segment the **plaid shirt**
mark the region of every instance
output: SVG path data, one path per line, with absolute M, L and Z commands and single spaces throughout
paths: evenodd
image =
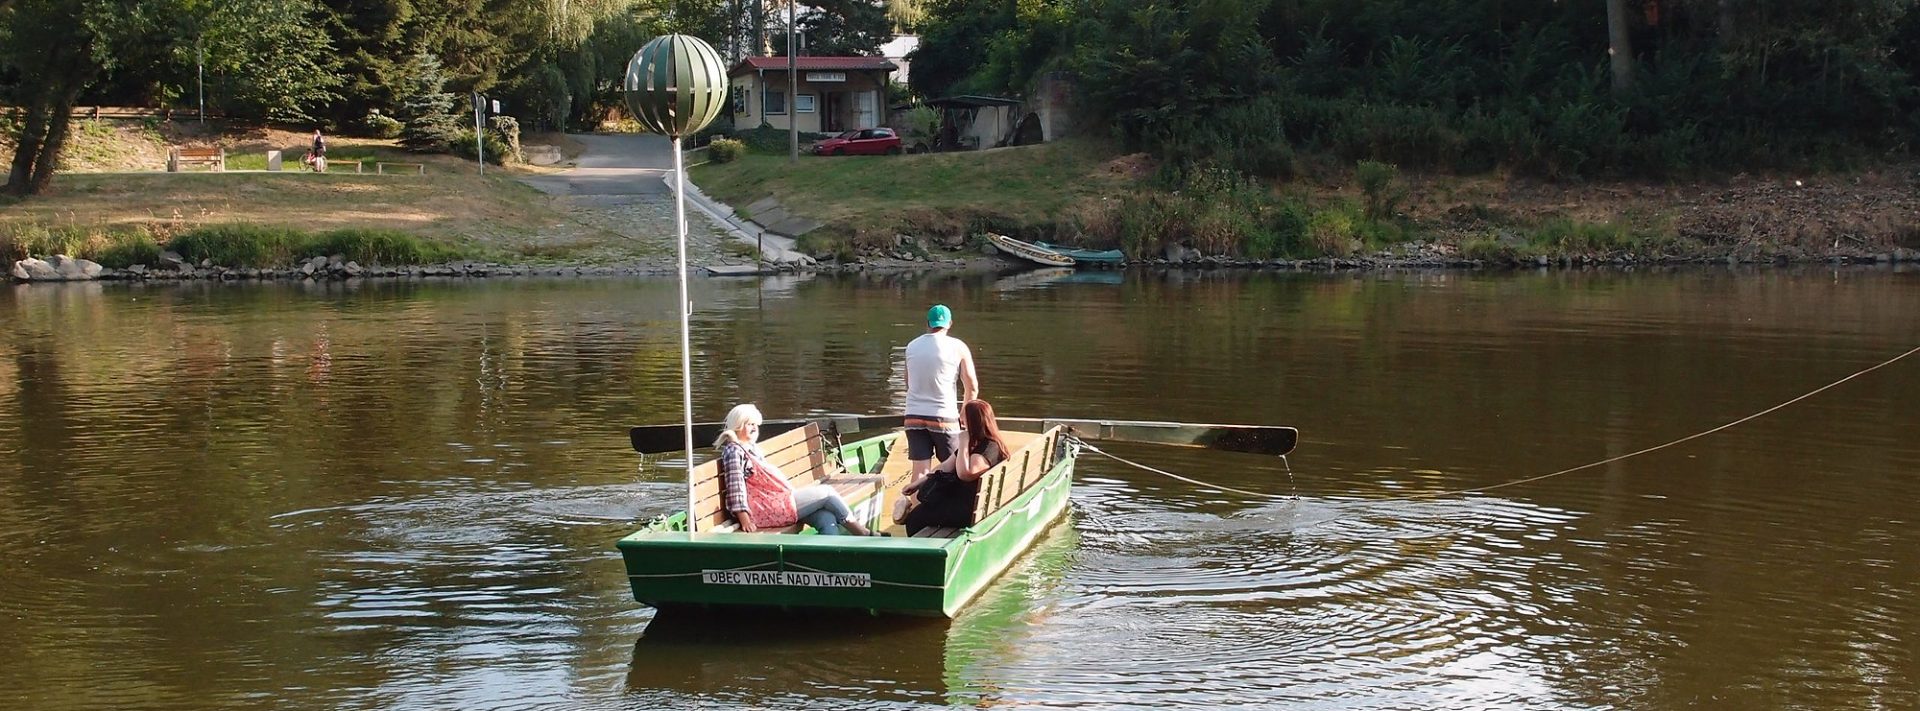
M 750 471 L 748 448 L 736 442 L 730 441 L 722 445 L 720 452 L 720 469 L 722 476 L 725 509 L 729 512 L 748 511 L 748 497 L 745 480 Z

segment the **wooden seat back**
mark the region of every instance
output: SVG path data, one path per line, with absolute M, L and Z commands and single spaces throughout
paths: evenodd
M 224 170 L 225 158 L 224 147 L 203 148 L 174 146 L 169 150 L 168 168 L 169 172 L 177 172 L 182 163 L 206 163 L 211 164 L 218 170 Z
M 790 484 L 796 489 L 820 483 L 835 472 L 830 471 L 821 432 L 818 423 L 810 423 L 760 442 L 760 447 L 767 461 L 786 475 Z M 693 507 L 691 519 L 698 531 L 733 530 L 734 522 L 725 510 L 725 496 L 719 459 L 699 465 L 694 472 Z
M 1005 461 L 989 469 L 982 477 L 974 511 L 973 522 L 978 523 L 1013 501 L 1041 480 L 1052 468 L 1061 428 L 1055 427 L 1039 434 L 1002 431 L 1002 438 L 1013 451 Z

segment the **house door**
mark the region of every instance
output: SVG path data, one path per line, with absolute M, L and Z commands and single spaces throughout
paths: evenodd
M 830 133 L 837 133 L 845 130 L 840 117 L 843 93 L 822 91 L 821 95 L 822 99 L 821 114 L 823 132 Z

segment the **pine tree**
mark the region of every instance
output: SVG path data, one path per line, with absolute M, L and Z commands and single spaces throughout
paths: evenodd
M 431 53 L 421 52 L 409 61 L 397 92 L 400 118 L 404 125 L 401 141 L 408 149 L 421 152 L 445 151 L 458 135 L 458 123 L 455 113 L 455 96 L 444 89 L 447 79 L 438 58 Z

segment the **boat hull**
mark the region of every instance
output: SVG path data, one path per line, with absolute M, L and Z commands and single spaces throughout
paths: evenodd
M 844 610 L 951 617 L 978 595 L 1063 515 L 1069 500 L 1073 466 L 1072 447 L 1064 447 L 1044 476 L 1020 495 L 952 538 L 861 537 L 796 534 L 685 531 L 684 512 L 659 520 L 618 542 L 635 600 L 656 608 L 717 607 Z M 875 474 L 896 433 L 846 445 L 841 458 L 851 473 Z M 877 501 L 870 500 L 855 508 L 857 517 L 870 517 Z

